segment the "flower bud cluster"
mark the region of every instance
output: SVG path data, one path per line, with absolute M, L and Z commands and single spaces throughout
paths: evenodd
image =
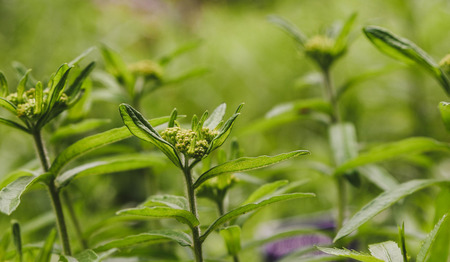
M 336 50 L 336 43 L 335 39 L 322 35 L 318 35 L 311 38 L 306 42 L 304 47 L 305 49 L 305 54 L 313 59 L 324 69 L 330 67 L 334 60 L 335 60 L 345 52 L 345 49 L 340 50 Z
M 17 107 L 17 117 L 24 117 L 33 118 L 37 116 L 36 111 L 36 92 L 34 88 L 31 88 L 24 93 L 20 100 L 17 93 L 11 93 L 5 98 L 12 103 Z M 58 103 L 66 104 L 68 100 L 67 94 L 63 93 L 59 99 Z M 43 93 L 43 101 L 45 101 L 48 95 L 49 91 L 47 88 Z
M 171 127 L 164 130 L 161 134 L 162 138 L 171 144 L 174 145 L 177 150 L 182 153 L 187 157 L 197 159 L 201 159 L 205 155 L 208 148 L 209 148 L 210 144 L 213 139 L 218 133 L 218 131 L 207 128 L 203 128 L 197 132 L 189 129 L 183 129 L 179 127 Z
M 160 65 L 150 60 L 143 60 L 129 65 L 128 67 L 131 72 L 136 75 L 141 75 L 145 77 L 153 77 L 157 79 L 161 79 L 163 75 L 163 70 Z

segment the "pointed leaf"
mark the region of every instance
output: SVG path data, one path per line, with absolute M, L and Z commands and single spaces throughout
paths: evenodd
M 44 90 L 43 85 L 40 81 L 36 83 L 35 90 L 35 104 L 36 102 L 34 113 L 37 114 L 41 114 L 43 108 L 44 102 Z
M 290 181 L 286 180 L 280 180 L 274 182 L 265 184 L 260 187 L 253 192 L 244 202 L 240 204 L 240 206 L 252 203 L 274 192 L 280 187 L 286 185 Z
M 125 104 L 121 104 L 119 108 L 124 123 L 133 135 L 143 140 L 151 143 L 157 147 L 178 167 L 182 168 L 181 161 L 177 153 L 175 148 L 168 142 L 164 140 L 146 119 L 136 110 L 129 105 Z
M 53 134 L 50 141 L 54 142 L 70 137 L 82 134 L 88 132 L 92 131 L 109 123 L 111 121 L 108 119 L 85 119 L 80 122 L 63 126 L 57 129 Z
M 377 258 L 383 261 L 388 262 L 404 262 L 402 254 L 400 249 L 396 243 L 392 241 L 389 241 L 380 243 L 377 244 L 369 245 L 369 250 L 372 255 Z
M 17 115 L 17 107 L 12 103 L 4 98 L 0 97 L 0 106 L 6 109 L 15 115 Z
M 61 171 L 61 169 L 71 161 L 93 150 L 106 145 L 125 139 L 132 136 L 132 135 L 125 126 L 120 128 L 116 128 L 97 134 L 81 139 L 65 149 L 63 152 L 61 152 L 53 162 L 50 168 L 50 172 L 56 175 Z M 170 119 L 167 117 L 163 117 L 150 120 L 149 119 L 150 123 L 156 126 L 165 123 Z
M 6 77 L 4 76 L 3 72 L 0 71 L 0 97 L 6 97 L 9 93 Z
M 273 23 L 284 31 L 297 42 L 300 46 L 304 46 L 307 40 L 307 38 L 298 28 L 282 18 L 274 15 L 272 15 L 268 17 L 269 22 Z
M 29 175 L 31 176 L 24 176 L 20 177 L 5 187 L 0 191 L 0 212 L 9 215 L 18 207 L 20 203 L 20 199 L 23 193 L 30 187 L 34 184 L 40 180 L 40 176 Z
M 374 26 L 368 26 L 363 29 L 364 33 L 373 44 L 382 52 L 398 60 L 415 63 L 429 71 L 436 78 L 447 93 L 450 94 L 450 81 L 442 71 L 434 60 L 424 51 L 412 42 L 407 39 L 397 36 L 383 28 Z
M 169 208 L 170 207 L 141 207 L 139 208 L 135 208 L 125 209 L 117 212 L 118 215 L 128 215 L 145 216 L 159 218 L 175 218 L 180 222 L 186 224 L 192 228 L 199 225 L 199 222 L 195 216 L 190 212 L 185 210 Z
M 200 238 L 201 241 L 204 241 L 210 233 L 228 221 L 234 218 L 244 214 L 258 209 L 270 204 L 286 200 L 300 198 L 315 197 L 315 195 L 311 193 L 292 193 L 290 194 L 286 194 L 274 196 L 256 203 L 249 204 L 242 206 L 230 211 L 217 219 L 207 229 Z
M 70 62 L 69 65 L 70 66 L 75 66 L 77 64 L 83 59 L 96 48 L 94 47 L 90 47 L 77 57 Z
M 420 153 L 431 151 L 450 151 L 450 144 L 440 142 L 430 138 L 422 137 L 414 137 L 412 138 L 408 138 L 400 141 L 388 143 L 375 147 L 368 151 L 369 152 L 362 153 L 358 156 L 346 162 L 337 168 L 334 175 L 341 175 L 347 171 L 347 170 L 371 163 L 394 159 L 401 156 Z
M 422 244 L 422 245 L 417 256 L 416 262 L 424 262 L 429 261 L 429 257 L 431 254 L 433 244 L 436 239 L 437 236 L 442 224 L 446 222 L 448 216 L 444 215 L 435 226 L 434 228 L 428 235 Z M 448 258 L 441 258 L 445 260 Z
M 93 70 L 95 66 L 95 62 L 91 62 L 91 63 L 87 65 L 77 77 L 71 85 L 67 88 L 66 93 L 69 97 L 75 96 L 80 92 L 82 85 L 84 81 L 92 71 Z
M 330 115 L 332 114 L 332 109 L 330 104 L 322 99 L 314 98 L 309 99 L 304 99 L 296 101 L 281 104 L 276 106 L 266 113 L 265 118 L 272 118 L 288 113 L 292 113 L 301 115 L 302 114 L 306 114 L 311 111 L 315 111 L 323 113 Z
M 177 114 L 177 110 L 178 109 L 174 108 L 170 116 L 170 121 L 169 119 L 168 127 L 170 128 L 175 126 L 175 121 L 177 118 L 178 112 Z
M 401 184 L 392 190 L 386 191 L 381 194 L 366 205 L 355 214 L 352 218 L 347 221 L 337 234 L 334 241 L 341 239 L 355 230 L 360 226 L 369 220 L 382 211 L 386 209 L 401 199 L 422 189 L 436 184 L 443 183 L 450 183 L 442 180 L 428 179 L 424 179 L 422 180 L 414 180 Z
M 237 117 L 239 116 L 239 112 L 240 112 L 244 104 L 241 104 L 236 110 L 234 115 L 230 117 L 220 129 L 218 135 L 212 140 L 210 145 L 205 155 L 207 155 L 222 145 L 231 133 L 231 130 Z
M 100 49 L 102 55 L 105 62 L 105 67 L 108 72 L 116 77 L 117 81 L 121 84 L 125 86 L 129 94 L 133 94 L 134 90 L 133 91 L 134 85 L 134 80 L 133 76 L 122 59 L 117 52 L 114 51 L 103 45 Z
M 67 64 L 63 64 L 58 70 L 55 75 L 52 79 L 50 83 L 50 88 L 48 96 L 45 102 L 46 106 L 45 111 L 48 115 L 55 104 L 58 101 L 62 94 L 69 74 L 71 69 Z
M 358 169 L 359 173 L 366 177 L 368 180 L 378 187 L 383 190 L 389 190 L 394 188 L 399 184 L 397 180 L 385 169 L 379 166 L 375 165 L 365 165 L 367 166 L 359 167 Z
M 27 70 L 21 79 L 18 85 L 17 90 L 17 98 L 19 102 L 22 102 L 23 100 L 23 93 L 24 95 L 26 85 L 28 80 L 28 76 L 31 71 L 31 69 Z
M 36 261 L 37 262 L 50 262 L 50 260 L 53 248 L 53 245 L 56 239 L 56 233 L 57 233 L 56 229 L 52 229 L 47 238 L 42 248 Z
M 140 244 L 144 244 L 148 245 L 154 243 L 159 243 L 172 240 L 176 242 L 182 246 L 192 246 L 192 241 L 190 236 L 186 233 L 172 230 L 157 230 L 135 235 L 131 235 L 120 239 L 109 241 L 98 246 L 93 249 L 97 252 L 102 252 L 114 248 L 126 248 Z
M 403 222 L 401 227 L 399 227 L 399 234 L 400 242 L 401 252 L 403 259 L 404 262 L 409 262 L 408 257 L 406 245 L 405 233 L 404 226 L 404 222 Z
M 448 132 L 449 131 L 450 133 L 450 103 L 446 102 L 440 102 L 439 104 L 439 108 L 441 115 L 441 117 L 445 126 Z
M 261 168 L 275 164 L 301 155 L 305 155 L 309 154 L 309 151 L 303 150 L 299 150 L 288 153 L 285 153 L 274 156 L 245 157 L 223 163 L 223 164 L 216 166 L 204 173 L 196 180 L 194 184 L 194 188 L 198 188 L 201 184 L 209 179 L 222 174 L 237 172 L 246 171 Z
M 23 261 L 22 244 L 22 239 L 20 227 L 19 223 L 17 221 L 13 220 L 12 223 L 12 229 L 13 241 L 16 249 L 16 253 L 18 257 L 18 260 L 21 262 Z
M 99 258 L 99 256 L 92 250 L 88 249 L 81 252 L 74 256 L 74 258 L 78 260 L 78 262 L 96 262 L 100 261 Z
M 146 207 L 155 206 L 159 206 L 161 205 L 176 209 L 180 209 L 188 211 L 189 207 L 188 200 L 184 197 L 172 195 L 154 195 L 147 198 L 147 200 L 141 205 L 144 206 L 148 206 Z
M 136 154 L 131 155 L 122 155 L 118 157 L 114 157 L 111 159 L 106 159 L 102 161 L 98 161 L 82 165 L 75 168 L 67 171 L 58 176 L 55 180 L 55 185 L 60 188 L 67 186 L 73 179 L 82 177 L 87 176 L 98 175 L 121 172 L 126 171 L 150 167 L 158 165 L 162 165 L 164 162 L 160 156 L 150 155 Z
M 432 248 L 429 256 L 427 261 L 438 261 L 442 259 L 444 260 L 448 260 L 450 248 L 450 224 L 446 218 L 445 222 L 441 224 L 438 235 L 437 235 L 431 248 Z M 440 185 L 440 191 L 434 198 L 435 213 L 434 218 L 434 222 L 436 225 L 445 214 L 447 217 L 450 210 L 450 201 L 448 201 L 450 198 L 450 185 Z
M 174 50 L 170 52 L 171 53 L 165 55 L 159 59 L 158 60 L 159 64 L 163 65 L 167 64 L 175 58 L 183 54 L 200 46 L 201 42 L 202 41 L 196 40 L 185 44 L 184 44 L 178 47 Z
M 20 124 L 11 120 L 2 118 L 0 116 L 0 123 L 4 124 L 17 129 L 27 133 L 31 133 L 30 132 L 25 126 L 23 126 Z
M 341 30 L 337 38 L 336 37 L 336 42 L 334 47 L 334 51 L 337 53 L 339 53 L 346 48 L 347 44 L 347 39 L 353 25 L 356 19 L 357 15 L 356 13 L 353 13 L 347 20 Z
M 361 253 L 356 251 L 346 249 L 332 248 L 321 247 L 317 247 L 319 250 L 325 253 L 332 255 L 354 259 L 358 261 L 365 262 L 385 262 L 368 254 Z
M 222 120 L 225 114 L 226 110 L 226 104 L 224 103 L 222 103 L 215 109 L 204 123 L 204 127 L 208 128 L 211 130 L 215 129 L 217 126 Z

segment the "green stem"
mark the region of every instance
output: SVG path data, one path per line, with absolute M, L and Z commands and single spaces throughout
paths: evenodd
M 74 209 L 69 193 L 65 190 L 62 194 L 65 204 L 66 202 L 66 207 L 69 212 L 69 216 L 72 221 L 73 224 L 78 238 L 83 249 L 88 249 L 88 245 L 86 240 L 83 236 L 80 224 Z
M 340 121 L 338 105 L 337 100 L 336 93 L 334 89 L 333 84 L 331 80 L 331 76 L 330 71 L 329 69 L 324 69 L 323 72 L 324 83 L 326 95 L 332 107 L 332 113 L 331 117 L 332 119 L 332 123 L 336 123 Z
M 345 178 L 341 176 L 340 175 L 337 179 L 338 199 L 338 213 L 336 229 L 338 231 L 342 228 L 344 220 L 345 220 L 346 200 L 347 202 L 346 195 L 346 189 Z
M 195 190 L 193 186 L 193 180 L 191 172 L 191 168 L 189 166 L 189 159 L 186 157 L 183 171 L 185 176 L 187 191 L 190 210 L 193 215 L 198 219 L 197 205 L 196 201 Z M 200 239 L 200 234 L 201 234 L 199 225 L 192 228 L 193 242 L 193 248 L 196 262 L 203 262 L 202 249 L 202 243 Z
M 51 179 L 47 185 L 52 203 L 53 208 L 56 216 L 58 232 L 63 246 L 63 251 L 65 255 L 71 255 L 71 251 L 70 244 L 63 212 L 60 198 L 59 191 L 55 186 L 54 179 Z M 35 143 L 36 149 L 43 168 L 44 172 L 48 172 L 50 166 L 46 151 L 43 142 L 42 136 L 40 130 L 36 130 L 33 132 L 33 136 Z

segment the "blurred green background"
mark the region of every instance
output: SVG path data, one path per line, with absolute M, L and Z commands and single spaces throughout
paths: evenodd
M 164 75 L 177 76 L 193 68 L 207 68 L 206 74 L 175 84 L 166 86 L 143 98 L 142 111 L 149 118 L 168 115 L 175 106 L 180 114 L 201 115 L 205 109 L 212 110 L 221 103 L 228 103 L 228 116 L 240 103 L 245 102 L 245 106 L 233 132 L 248 156 L 286 152 L 301 149 L 309 149 L 313 155 L 286 165 L 263 172 L 260 177 L 268 181 L 286 178 L 293 180 L 308 179 L 312 181 L 301 190 L 315 192 L 318 196 L 316 200 L 301 202 L 305 205 L 292 210 L 287 203 L 280 205 L 278 215 L 264 210 L 256 219 L 266 221 L 268 217 L 286 217 L 327 210 L 333 207 L 334 191 L 332 182 L 301 167 L 305 161 L 316 160 L 330 162 L 326 125 L 307 119 L 284 124 L 265 130 L 251 128 L 253 123 L 263 118 L 268 111 L 278 104 L 299 99 L 322 96 L 322 87 L 313 79 L 318 71 L 314 64 L 300 52 L 292 40 L 278 28 L 267 21 L 267 16 L 275 14 L 289 20 L 309 36 L 323 32 L 329 26 L 346 20 L 355 11 L 358 16 L 350 37 L 351 44 L 347 54 L 335 64 L 332 75 L 337 87 L 357 75 L 387 67 L 386 71 L 359 84 L 345 94 L 340 103 L 343 119 L 355 123 L 361 148 L 388 141 L 393 141 L 412 136 L 428 136 L 441 141 L 448 141 L 448 136 L 441 122 L 437 105 L 445 99 L 445 94 L 434 79 L 420 68 L 400 64 L 377 51 L 362 34 L 361 27 L 368 25 L 379 25 L 414 41 L 438 61 L 450 51 L 450 2 L 445 0 L 386 0 L 372 1 L 350 0 L 335 1 L 331 0 L 274 0 L 211 1 L 103 0 L 90 1 L 68 0 L 63 1 L 41 0 L 16 1 L 12 0 L 0 0 L 0 68 L 6 75 L 11 89 L 18 81 L 11 64 L 16 60 L 32 69 L 33 78 L 45 80 L 63 63 L 71 60 L 89 47 L 104 44 L 119 52 L 125 61 L 131 63 L 146 59 L 157 59 L 184 45 L 198 43 L 198 47 L 178 57 L 165 70 Z M 113 215 L 118 205 L 131 205 L 145 199 L 145 189 L 131 189 L 114 181 L 113 177 L 104 176 L 77 182 L 77 208 L 85 220 L 100 221 L 106 215 Z M 0 125 L 0 177 L 25 165 L 35 157 L 31 138 Z M 11 216 L 26 221 L 50 208 L 44 192 L 37 190 L 26 194 L 24 204 Z M 121 125 L 117 101 L 93 100 L 89 117 L 106 118 L 113 120 L 104 129 Z M 431 175 L 428 167 L 412 166 L 406 161 L 387 166 L 400 181 Z M 182 181 L 174 169 L 159 170 L 159 193 L 168 191 L 182 193 Z M 351 204 L 356 208 L 380 192 L 375 188 L 367 186 L 354 190 L 353 195 L 367 194 Z M 99 61 L 96 70 L 101 71 L 104 66 L 100 53 L 96 50 L 85 59 L 86 63 L 92 60 Z M 10 218 L 0 214 L 0 225 L 8 226 Z M 94 91 L 105 87 L 94 81 Z M 122 180 L 129 178 L 129 174 L 119 174 Z M 257 231 L 250 226 L 247 236 Z M 30 235 L 30 239 L 38 239 L 39 234 Z M 236 190 L 245 195 L 245 187 Z

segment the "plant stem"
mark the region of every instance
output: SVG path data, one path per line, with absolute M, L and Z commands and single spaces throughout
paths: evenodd
M 193 215 L 198 219 L 197 205 L 196 201 L 195 190 L 193 187 L 193 180 L 191 172 L 191 168 L 189 166 L 189 159 L 186 157 L 183 171 L 185 176 L 187 191 L 190 210 Z M 195 262 L 203 262 L 202 251 L 202 243 L 200 239 L 200 226 L 196 226 L 192 228 L 193 242 L 193 246 L 195 258 Z
M 63 247 L 63 251 L 65 255 L 71 255 L 71 251 L 70 244 L 65 221 L 58 189 L 55 186 L 53 177 L 47 184 L 48 191 L 49 191 L 52 204 L 56 217 L 58 230 L 60 239 Z M 43 142 L 42 136 L 40 130 L 34 130 L 33 135 L 37 152 L 42 165 L 44 172 L 48 172 L 50 166 L 48 157 Z
M 338 199 L 338 215 L 337 220 L 336 231 L 338 231 L 342 228 L 345 217 L 346 201 L 347 201 L 346 196 L 346 186 L 344 177 L 340 176 L 337 179 Z
M 333 84 L 331 80 L 331 76 L 330 71 L 329 69 L 325 69 L 321 72 L 323 73 L 324 83 L 326 95 L 332 107 L 332 113 L 331 117 L 332 123 L 336 123 L 340 121 L 338 106 L 337 100 L 336 93 L 334 89 Z

